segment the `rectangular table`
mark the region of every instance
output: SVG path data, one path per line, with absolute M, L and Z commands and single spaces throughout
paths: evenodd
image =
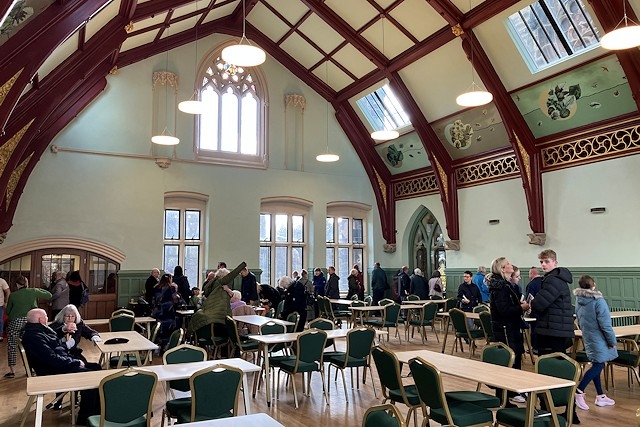
M 631 317 L 635 317 L 636 319 L 635 323 L 640 325 L 640 311 L 612 311 L 610 314 L 612 319 L 617 318 Z
M 148 316 L 142 316 L 138 317 L 135 317 L 135 324 L 144 324 L 147 334 L 147 338 L 150 338 L 151 330 L 152 328 L 150 327 L 152 323 L 156 322 L 155 318 Z M 85 325 L 93 327 L 96 326 L 102 326 L 107 325 L 108 327 L 109 322 L 109 318 L 99 318 L 97 319 L 91 319 L 83 320 Z
M 75 392 L 99 387 L 100 382 L 103 378 L 116 372 L 114 369 L 97 371 L 34 377 L 27 378 L 27 395 L 36 397 L 36 406 L 35 427 L 41 427 L 42 419 L 44 395 L 52 393 L 71 392 L 73 401 Z M 259 372 L 261 368 L 254 364 L 239 358 L 167 365 L 158 365 L 135 368 L 147 371 L 155 372 L 160 382 L 189 378 L 193 373 L 210 366 L 224 364 L 239 368 L 244 372 L 243 382 L 245 413 L 250 413 L 249 389 L 247 385 L 246 374 L 252 372 Z M 75 410 L 72 404 L 72 424 L 75 424 Z
M 437 299 L 433 300 L 429 299 L 430 300 L 404 300 L 400 303 L 405 304 L 423 304 L 428 303 L 445 304 L 447 300 L 445 299 Z
M 285 326 L 293 326 L 294 324 L 293 322 L 257 315 L 238 315 L 233 317 L 234 320 L 248 324 L 255 325 L 259 327 L 271 321 Z
M 525 426 L 529 427 L 533 426 L 534 416 L 535 398 L 537 394 L 541 394 L 547 402 L 547 407 L 553 420 L 553 425 L 559 426 L 557 415 L 553 406 L 549 404 L 552 400 L 550 390 L 560 388 L 575 386 L 574 381 L 549 376 L 505 367 L 468 359 L 464 359 L 454 356 L 426 350 L 395 352 L 396 356 L 401 363 L 408 363 L 412 358 L 420 357 L 437 367 L 439 372 L 485 384 L 494 387 L 509 390 L 520 394 L 528 392 L 527 403 L 527 414 Z
M 353 322 L 355 325 L 355 318 L 357 312 L 361 312 L 360 320 L 360 324 L 363 325 L 364 317 L 364 313 L 375 311 L 383 311 L 386 306 L 381 306 L 366 306 L 356 307 L 350 306 L 348 309 L 352 311 L 353 317 Z M 422 309 L 423 305 L 416 304 L 413 302 L 415 304 L 411 304 L 401 305 L 401 309 L 405 310 L 406 309 Z
M 329 302 L 333 304 L 341 305 L 345 305 L 349 306 L 355 302 L 354 300 L 348 299 L 329 299 Z
M 135 354 L 137 365 L 141 365 L 140 352 L 147 352 L 146 360 L 151 360 L 150 353 L 154 350 L 158 349 L 158 346 L 137 332 L 133 331 L 122 331 L 118 332 L 108 332 L 99 334 L 102 340 L 95 343 L 101 353 L 100 360 L 104 365 L 105 369 L 109 367 L 109 360 L 112 353 L 116 353 L 119 357 L 117 368 L 121 368 L 125 354 Z M 106 344 L 106 341 L 113 338 L 123 338 L 128 339 L 128 342 L 120 344 Z
M 181 424 L 181 426 L 198 427 L 222 427 L 226 426 L 233 427 L 254 427 L 258 426 L 263 427 L 284 427 L 283 425 L 265 413 L 240 416 L 219 419 L 195 422 Z

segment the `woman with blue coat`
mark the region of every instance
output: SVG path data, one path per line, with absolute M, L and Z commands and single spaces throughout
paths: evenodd
M 575 397 L 576 406 L 587 411 L 590 407 L 586 404 L 584 390 L 592 380 L 598 394 L 595 401 L 596 406 L 613 406 L 616 402 L 603 393 L 600 376 L 605 364 L 618 356 L 616 345 L 617 343 L 612 326 L 609 308 L 601 293 L 595 289 L 596 285 L 592 277 L 585 275 L 579 279 L 579 287 L 573 291 L 576 298 L 576 314 L 578 323 L 580 327 L 587 357 L 592 363 L 591 368 L 585 372 L 582 380 L 578 386 Z

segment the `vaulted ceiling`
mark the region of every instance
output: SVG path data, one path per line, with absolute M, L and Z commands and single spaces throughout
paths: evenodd
M 456 168 L 463 164 L 510 153 L 516 160 L 528 204 L 531 232 L 544 234 L 540 147 L 551 140 L 577 137 L 596 125 L 601 127 L 639 118 L 640 55 L 637 49 L 613 53 L 598 47 L 543 71 L 531 73 L 506 29 L 506 18 L 533 1 L 501 0 L 246 0 L 246 36 L 316 91 L 333 105 L 338 121 L 360 157 L 375 190 L 386 242 L 395 243 L 393 183 L 409 176 L 432 173 L 444 206 L 449 238 L 458 239 Z M 19 0 L 13 9 L 10 1 L 1 2 L 0 16 L 10 15 L 0 30 L 0 206 L 0 233 L 9 231 L 19 196 L 29 175 L 51 140 L 105 88 L 108 73 L 214 33 L 239 37 L 242 33 L 242 3 L 238 0 Z M 377 143 L 370 138 L 371 127 L 354 102 L 387 82 L 408 113 L 413 127 L 396 141 Z M 540 95 L 556 88 L 560 91 L 579 84 L 584 104 L 573 106 L 569 117 L 556 120 Z M 623 14 L 622 0 L 590 0 L 585 4 L 601 34 L 617 25 Z M 455 103 L 456 96 L 467 90 L 472 80 L 471 57 L 477 81 L 495 95 L 492 104 L 466 110 Z M 640 0 L 632 0 L 626 12 L 636 21 L 634 10 L 640 10 Z M 451 128 L 463 126 L 464 140 L 454 140 Z

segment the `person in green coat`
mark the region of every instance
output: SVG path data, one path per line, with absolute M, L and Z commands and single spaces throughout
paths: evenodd
M 28 288 L 28 278 L 20 275 L 16 280 L 16 290 L 11 294 L 6 306 L 6 311 L 9 321 L 7 333 L 8 333 L 8 366 L 10 371 L 4 377 L 11 378 L 15 377 L 15 369 L 17 354 L 17 345 L 19 334 L 27 322 L 26 313 L 34 308 L 38 308 L 37 299 L 51 300 L 52 295 L 49 291 L 38 288 Z
M 214 324 L 214 335 L 217 337 L 224 336 L 228 336 L 225 323 L 225 319 L 227 315 L 231 316 L 230 299 L 233 295 L 232 289 L 229 286 L 246 266 L 246 262 L 243 262 L 230 272 L 225 268 L 218 269 L 213 277 L 207 280 L 203 286 L 203 294 L 205 298 L 202 309 L 196 312 L 190 321 L 187 333 L 190 334 L 207 325 Z

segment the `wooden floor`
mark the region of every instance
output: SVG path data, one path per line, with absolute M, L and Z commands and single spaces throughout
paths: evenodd
M 300 408 L 295 410 L 292 389 L 285 390 L 282 382 L 279 401 L 275 400 L 271 408 L 266 406 L 263 388 L 252 402 L 253 412 L 266 412 L 287 427 L 318 426 L 345 427 L 361 426 L 363 413 L 371 406 L 381 403 L 381 398 L 375 399 L 368 379 L 366 385 L 361 385 L 359 390 L 351 389 L 349 376 L 347 371 L 346 375 L 349 403 L 345 401 L 340 375 L 337 382 L 329 381 L 330 405 L 326 405 L 321 392 L 321 382 L 318 373 L 314 374 L 312 382 L 312 397 L 299 396 Z M 630 390 L 627 386 L 626 371 L 616 367 L 616 388 L 607 394 L 617 402 L 614 407 L 598 407 L 594 405 L 595 391 L 592 384 L 587 388 L 587 401 L 591 408 L 588 412 L 577 409 L 582 426 L 636 426 L 636 410 L 640 405 L 640 386 L 634 384 Z M 16 379 L 6 379 L 1 377 L 7 371 L 6 350 L 6 340 L 0 346 L 0 408 L 0 426 L 17 426 L 26 401 L 26 377 L 19 358 Z M 404 342 L 404 329 L 402 329 L 403 342 L 399 345 L 397 337 L 386 344 L 391 350 L 415 350 L 424 348 L 440 352 L 440 344 L 436 343 L 435 336 L 430 333 L 426 346 L 422 345 L 417 333 L 410 343 Z M 46 410 L 44 414 L 43 426 L 70 426 L 70 416 L 66 399 L 63 411 Z M 153 406 L 155 415 L 152 420 L 152 426 L 160 426 L 164 394 L 161 386 L 156 389 Z M 444 377 L 444 384 L 446 389 L 471 389 L 476 385 L 451 377 Z M 92 344 L 84 342 L 85 354 L 90 361 L 97 361 L 99 354 Z M 465 345 L 465 353 L 460 353 L 460 369 L 465 369 L 465 360 L 468 355 Z M 532 370 L 533 366 L 528 358 L 523 363 L 523 369 Z M 34 425 L 33 410 L 27 420 L 26 425 Z M 337 340 L 338 346 L 344 347 L 344 340 Z M 399 405 L 402 413 L 406 415 L 406 407 Z M 45 404 L 52 399 L 54 395 L 45 397 Z M 161 363 L 161 359 L 156 357 L 153 363 Z M 296 388 L 301 391 L 300 378 Z M 374 382 L 379 387 L 377 375 Z M 417 422 L 423 422 L 420 415 Z

